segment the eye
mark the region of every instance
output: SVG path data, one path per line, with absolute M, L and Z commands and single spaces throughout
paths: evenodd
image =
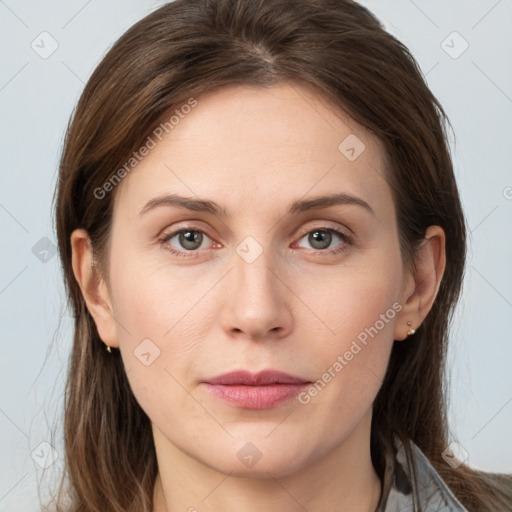
M 204 248 L 202 245 L 205 240 L 211 238 L 206 233 L 200 230 L 189 227 L 185 227 L 170 233 L 165 233 L 159 241 L 165 249 L 178 256 L 185 257 L 195 257 L 198 249 Z M 171 242 L 175 239 L 174 243 Z M 178 248 L 174 245 L 177 244 Z
M 190 227 L 186 227 L 164 234 L 159 240 L 160 244 L 168 251 L 177 256 L 187 258 L 200 256 L 199 249 L 204 249 L 203 242 L 207 239 L 211 239 L 204 231 Z M 321 227 L 307 232 L 302 236 L 300 240 L 307 238 L 308 243 L 312 245 L 314 252 L 321 254 L 337 254 L 347 250 L 353 243 L 351 236 L 335 229 Z M 337 240 L 342 242 L 333 248 L 330 245 Z M 216 246 L 221 246 L 215 242 Z
M 307 242 L 312 245 L 313 249 L 318 252 L 328 252 L 332 254 L 336 254 L 346 250 L 352 245 L 352 238 L 345 233 L 331 228 L 317 228 L 305 234 L 301 239 L 307 238 Z M 331 243 L 337 239 L 343 242 L 334 248 L 330 247 Z

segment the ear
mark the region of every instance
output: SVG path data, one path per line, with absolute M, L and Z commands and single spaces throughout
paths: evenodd
M 415 255 L 416 271 L 414 276 L 409 270 L 407 272 L 400 302 L 402 305 L 402 309 L 397 317 L 394 336 L 395 341 L 407 338 L 409 328 L 416 330 L 421 324 L 430 310 L 437 295 L 446 266 L 445 243 L 445 232 L 440 226 L 430 226 L 426 231 L 424 239 Z
M 113 311 L 111 302 L 106 284 L 98 269 L 95 265 L 92 250 L 92 245 L 89 237 L 86 231 L 82 229 L 76 229 L 71 236 L 72 260 L 72 267 L 75 278 L 77 280 L 88 309 L 96 325 L 99 335 L 103 342 L 112 347 L 118 347 L 119 345 L 115 319 L 113 315 Z

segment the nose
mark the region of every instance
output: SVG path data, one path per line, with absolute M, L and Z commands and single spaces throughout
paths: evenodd
M 233 267 L 226 278 L 224 307 L 222 311 L 222 326 L 226 333 L 231 337 L 256 341 L 264 341 L 277 340 L 288 336 L 292 329 L 292 313 L 290 309 L 290 302 L 292 293 L 286 282 L 287 277 L 283 268 L 271 256 L 270 251 L 264 250 L 253 262 L 245 259 L 235 252 L 233 259 Z

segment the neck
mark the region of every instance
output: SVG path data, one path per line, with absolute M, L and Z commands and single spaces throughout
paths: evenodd
M 354 512 L 375 512 L 381 493 L 381 483 L 373 467 L 370 454 L 369 431 L 370 421 L 363 421 L 346 439 L 328 453 L 293 473 L 277 478 L 268 473 L 268 478 L 233 477 L 204 464 L 173 445 L 153 426 L 159 469 L 154 488 L 154 512 L 173 512 L 177 511 L 200 512 L 254 512 L 264 510 L 270 512 L 316 510 L 334 511 L 347 510 Z

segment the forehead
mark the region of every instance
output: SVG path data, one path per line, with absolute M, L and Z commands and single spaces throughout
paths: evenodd
M 319 94 L 306 87 L 289 83 L 280 83 L 269 87 L 234 85 L 198 96 L 194 108 L 177 108 L 167 115 L 167 130 L 160 127 L 159 136 L 149 135 L 156 143 L 121 182 L 116 203 L 121 203 L 130 210 L 129 216 L 134 216 L 152 196 L 168 192 L 179 192 L 191 196 L 223 197 L 222 203 L 231 203 L 234 209 L 256 206 L 257 198 L 261 207 L 266 198 L 279 196 L 288 204 L 302 195 L 341 191 L 371 198 L 374 204 L 389 201 L 390 197 L 384 177 L 385 173 L 384 151 L 380 142 L 373 134 L 350 118 L 346 113 L 330 104 Z

